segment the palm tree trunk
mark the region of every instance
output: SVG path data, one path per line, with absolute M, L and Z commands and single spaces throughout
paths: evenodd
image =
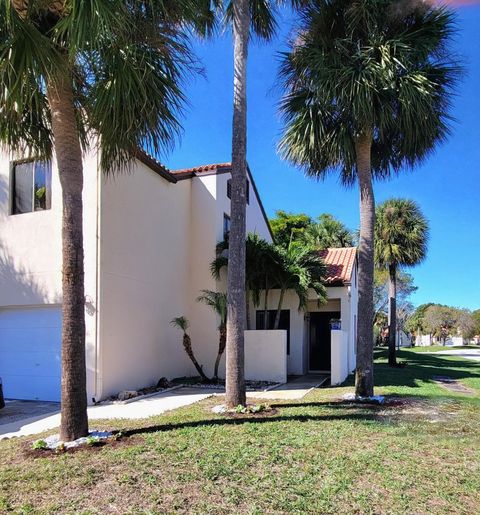
M 71 74 L 66 64 L 63 76 L 57 76 L 56 80 L 49 83 L 47 93 L 51 111 L 55 151 L 62 190 L 63 208 L 62 228 L 63 266 L 62 286 L 63 292 L 62 315 L 62 341 L 61 416 L 60 440 L 71 441 L 88 435 L 85 347 L 84 274 L 83 235 L 83 208 L 82 204 L 83 172 L 82 155 L 74 108 Z
M 221 358 L 225 350 L 226 344 L 226 339 L 227 335 L 226 330 L 226 326 L 222 325 L 219 329 L 219 345 L 218 352 L 214 367 L 214 378 L 217 382 L 218 378 L 218 371 Z
M 183 340 L 183 345 L 186 352 L 190 359 L 194 365 L 201 378 L 205 382 L 209 382 L 208 378 L 205 374 L 202 367 L 195 358 L 191 342 L 190 336 L 186 333 L 184 333 Z
M 396 339 L 397 325 L 396 321 L 397 317 L 396 308 L 396 264 L 391 264 L 389 268 L 389 358 L 388 356 L 389 366 L 395 367 L 397 365 L 396 360 Z
M 248 0 L 233 0 L 234 74 L 232 160 L 231 228 L 229 239 L 229 263 L 227 277 L 227 333 L 226 356 L 226 403 L 228 407 L 233 407 L 246 404 L 246 397 L 244 371 L 245 290 L 246 220 L 246 177 L 247 99 L 247 62 L 250 21 L 249 4 Z
M 373 395 L 373 314 L 374 310 L 373 295 L 374 265 L 374 239 L 375 205 L 372 182 L 371 163 L 371 153 L 372 135 L 370 129 L 358 137 L 355 143 L 357 166 L 360 194 L 360 237 L 358 253 L 358 286 L 359 290 L 358 311 L 358 332 L 356 377 L 355 390 L 356 396 L 368 397 Z
M 280 321 L 281 312 L 283 304 L 284 297 L 285 291 L 283 288 L 280 292 L 280 294 L 279 301 L 275 318 L 274 327 L 275 330 L 278 329 Z
M 264 312 L 263 329 L 266 330 L 268 329 L 268 293 L 269 295 L 268 282 L 267 278 L 266 276 L 265 282 L 264 303 Z

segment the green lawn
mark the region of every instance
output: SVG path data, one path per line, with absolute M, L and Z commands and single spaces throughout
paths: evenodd
M 131 430 L 128 437 L 114 445 L 55 456 L 33 457 L 27 454 L 29 440 L 0 442 L 0 512 L 39 513 L 286 513 L 479 513 L 480 502 L 480 367 L 472 361 L 405 350 L 399 356 L 410 363 L 406 368 L 393 370 L 386 367 L 384 351 L 377 351 L 376 380 L 378 393 L 388 394 L 389 406 L 360 406 L 338 401 L 352 386 L 317 390 L 298 402 L 276 404 L 277 412 L 269 417 L 228 419 L 212 414 L 210 409 L 219 399 L 213 399 L 152 419 L 125 423 L 107 422 L 100 427 Z M 450 375 L 478 393 L 470 396 L 453 394 L 431 381 L 432 375 Z

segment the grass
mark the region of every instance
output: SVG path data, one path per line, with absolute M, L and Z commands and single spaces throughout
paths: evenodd
M 470 350 L 474 349 L 479 350 L 480 346 L 478 345 L 451 346 L 434 345 L 436 346 L 420 346 L 409 349 L 411 352 L 422 353 L 428 353 L 445 351 L 458 350 Z
M 277 403 L 274 416 L 223 418 L 209 411 L 218 398 L 143 421 L 106 421 L 101 427 L 128 430 L 127 437 L 117 444 L 54 456 L 33 457 L 26 452 L 33 438 L 0 442 L 0 512 L 35 513 L 267 513 L 477 513 L 480 500 L 480 368 L 472 361 L 402 349 L 399 357 L 410 362 L 404 369 L 388 369 L 384 351 L 377 351 L 376 372 L 377 393 L 386 394 L 391 402 L 388 406 L 361 406 L 340 402 L 340 398 L 351 386 L 316 390 L 299 402 Z M 451 393 L 432 381 L 433 375 L 449 375 L 478 392 L 475 397 Z

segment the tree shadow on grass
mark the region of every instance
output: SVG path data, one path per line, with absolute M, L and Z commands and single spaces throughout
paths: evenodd
M 410 353 L 407 351 L 399 351 L 397 354 L 398 358 L 407 362 L 407 366 L 400 368 L 389 367 L 387 363 L 375 363 L 375 372 L 374 377 L 376 387 L 389 387 L 393 386 L 404 387 L 417 388 L 421 386 L 418 382 L 430 383 L 434 383 L 433 376 L 444 375 L 456 380 L 460 380 L 468 378 L 476 378 L 480 379 L 480 367 L 478 362 L 473 361 L 466 359 L 461 359 L 451 360 L 452 356 L 423 353 Z M 388 352 L 383 349 L 375 349 L 375 359 L 386 358 Z M 350 376 L 342 386 L 354 386 L 354 377 Z
M 153 433 L 171 431 L 189 428 L 195 428 L 227 426 L 236 426 L 246 424 L 278 423 L 279 422 L 310 422 L 314 421 L 318 422 L 348 420 L 348 421 L 371 422 L 378 421 L 374 413 L 350 413 L 348 414 L 303 415 L 279 416 L 247 417 L 243 418 L 230 418 L 208 419 L 176 423 L 161 424 L 145 427 L 130 429 L 121 432 L 122 436 L 129 437 L 136 435 L 148 434 Z

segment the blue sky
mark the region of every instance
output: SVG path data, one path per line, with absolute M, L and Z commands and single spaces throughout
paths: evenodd
M 457 10 L 459 31 L 454 50 L 461 55 L 469 72 L 460 85 L 453 112 L 457 120 L 451 138 L 421 167 L 386 182 L 375 184 L 376 201 L 380 202 L 392 196 L 412 198 L 419 203 L 430 222 L 431 234 L 428 257 L 425 263 L 411 270 L 419 289 L 412 299 L 414 303 L 435 302 L 473 309 L 480 308 L 480 185 L 479 181 L 480 149 L 480 5 L 462 7 Z M 280 159 L 275 150 L 281 128 L 277 107 L 281 92 L 275 85 L 278 67 L 277 53 L 283 49 L 291 28 L 291 20 L 284 15 L 277 38 L 269 44 L 251 44 L 248 71 L 248 160 L 268 215 L 272 217 L 277 209 L 317 216 L 324 212 L 332 213 L 353 230 L 359 225 L 358 191 L 356 187 L 347 190 L 341 186 L 334 175 L 321 183 L 305 177 L 299 170 Z M 186 91 L 190 104 L 184 119 L 184 134 L 175 150 L 162 161 L 172 169 L 209 163 L 231 161 L 232 76 L 232 43 L 228 34 L 211 41 L 195 43 L 194 49 L 205 69 L 205 77 L 192 80 Z

